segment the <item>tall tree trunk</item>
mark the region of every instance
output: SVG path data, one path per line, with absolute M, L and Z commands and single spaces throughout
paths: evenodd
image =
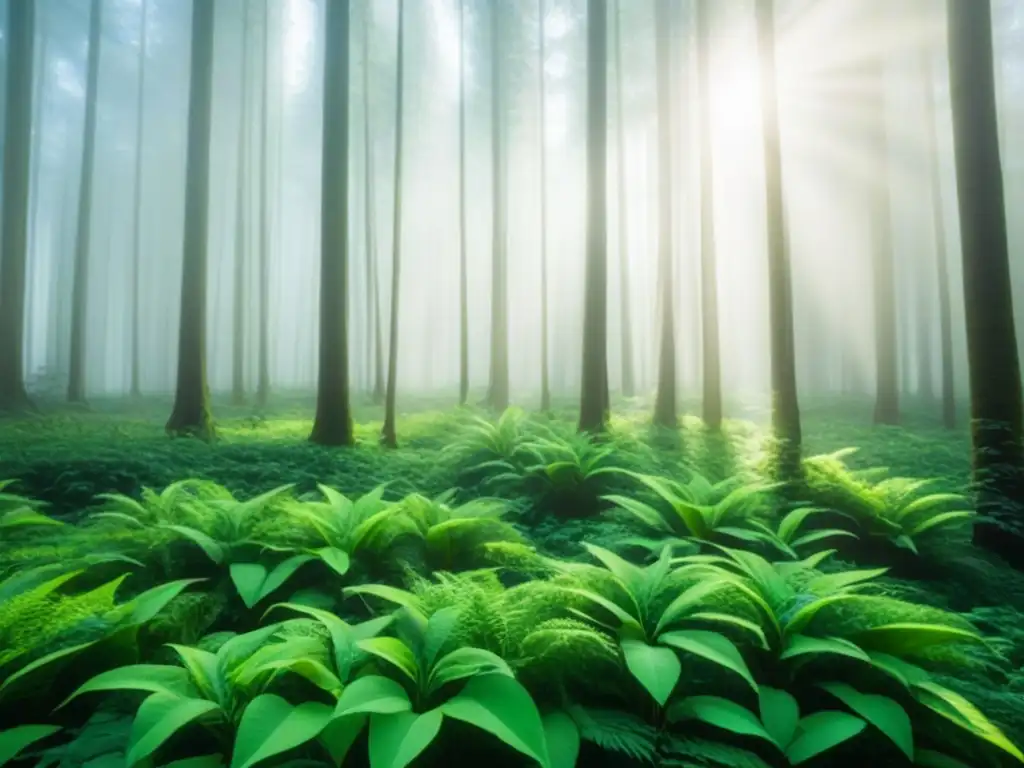
M 465 0 L 458 0 L 459 68 L 459 87 L 460 91 L 459 110 L 459 238 L 460 260 L 459 264 L 460 348 L 460 377 L 459 404 L 464 405 L 468 402 L 469 386 L 469 340 L 468 317 L 468 262 L 466 185 L 465 181 L 466 165 L 466 119 L 465 14 Z M 542 315 L 546 308 L 542 296 Z M 543 39 L 540 47 L 543 52 Z
M 888 171 L 888 149 L 885 86 L 885 61 L 883 55 L 875 55 L 868 64 L 871 118 L 871 148 L 870 157 L 878 163 L 881 170 L 869 179 L 867 192 L 870 211 L 876 365 L 876 400 L 873 420 L 877 424 L 895 425 L 899 423 L 900 414 L 899 351 L 899 321 L 897 311 L 896 285 L 892 235 L 891 188 Z
M 607 0 L 588 0 L 587 15 L 587 252 L 583 338 L 583 352 L 579 431 L 598 432 L 605 430 L 608 415 L 607 370 L 607 192 L 606 184 L 607 138 Z
M 775 37 L 775 0 L 757 0 L 756 9 L 758 47 L 760 55 L 760 81 L 763 121 L 766 190 L 769 291 L 769 308 L 773 431 L 777 442 L 776 471 L 781 480 L 796 481 L 801 475 L 802 434 L 796 375 L 791 266 L 787 236 L 778 105 L 777 68 Z
M 310 440 L 315 443 L 332 446 L 353 445 L 354 439 L 349 387 L 348 322 L 348 266 L 349 74 L 349 0 L 328 0 L 325 17 L 324 108 L 321 217 L 321 250 L 319 316 L 320 328 L 317 409 Z
M 369 364 L 372 371 L 372 403 L 383 404 L 385 397 L 382 327 L 380 313 L 380 296 L 376 248 L 376 223 L 375 216 L 376 204 L 374 178 L 375 170 L 374 158 L 375 146 L 371 137 L 371 109 L 369 81 L 369 72 L 371 64 L 369 37 L 370 3 L 365 3 L 363 11 L 362 38 L 364 62 L 363 73 L 363 131 L 365 164 L 364 187 L 365 205 L 364 218 L 366 249 L 366 272 L 368 291 L 368 331 L 367 348 L 370 353 Z
M 73 403 L 84 403 L 86 395 L 86 334 L 91 230 L 92 226 L 92 183 L 95 162 L 96 108 L 100 47 L 100 34 L 102 26 L 102 0 L 92 0 L 91 8 L 85 101 L 85 129 L 82 154 L 82 163 L 78 204 L 78 219 L 73 273 L 72 310 L 70 336 L 70 358 L 68 400 Z
M 994 521 L 975 525 L 974 543 L 1003 554 L 1018 567 L 1024 567 L 1024 528 L 1021 523 L 1024 496 L 1024 411 L 1011 288 L 1007 227 L 994 82 L 991 4 L 986 0 L 948 0 L 950 79 L 962 249 L 971 403 L 974 478 L 979 495 L 979 511 Z
M 260 134 L 260 213 L 258 282 L 259 298 L 259 316 L 257 362 L 257 406 L 262 409 L 266 407 L 270 388 L 269 336 L 270 296 L 269 286 L 270 234 L 270 205 L 268 124 L 269 117 L 270 67 L 270 0 L 264 0 L 263 58 Z
M 723 415 L 718 300 L 717 266 L 714 219 L 714 190 L 710 58 L 710 18 L 711 8 L 706 0 L 698 0 L 696 7 L 698 46 L 698 94 L 700 127 L 699 138 L 701 233 L 701 281 L 703 372 L 703 413 L 706 426 L 713 431 L 720 431 Z
M 37 11 L 34 21 L 39 34 L 40 44 L 34 72 L 37 81 L 34 87 L 31 141 L 30 179 L 29 220 L 27 240 L 29 257 L 27 266 L 26 283 L 25 316 L 30 319 L 34 316 L 35 292 L 32 286 L 34 280 L 33 265 L 38 263 L 41 258 L 39 243 L 39 214 L 41 207 L 44 129 L 43 120 L 46 93 L 47 65 L 52 34 L 48 28 L 46 12 Z M 25 345 L 30 348 L 32 344 L 32 325 L 26 320 Z
M 619 237 L 619 264 L 622 396 L 629 398 L 635 396 L 636 384 L 634 365 L 629 268 L 629 211 L 628 207 L 624 112 L 625 93 L 623 83 L 621 23 L 621 0 L 616 0 L 614 8 L 614 44 L 616 88 L 616 113 L 617 162 Z
M 933 69 L 929 60 L 926 64 L 926 118 L 928 122 L 927 144 L 928 178 L 930 190 L 935 242 L 934 268 L 937 281 L 940 328 L 941 391 L 943 422 L 946 429 L 955 429 L 957 420 L 954 368 L 952 305 L 948 258 L 948 250 L 941 180 L 938 163 L 938 128 L 934 94 Z
M 247 161 L 248 114 L 249 30 L 251 5 L 249 0 L 244 0 L 241 41 L 242 51 L 240 86 L 241 94 L 239 114 L 237 154 L 235 244 L 233 284 L 232 395 L 234 405 L 242 405 L 245 400 L 245 350 L 246 330 L 245 323 L 246 233 Z
M 406 0 L 398 0 L 397 72 L 396 79 L 394 170 L 394 196 L 392 242 L 393 250 L 387 385 L 385 405 L 385 414 L 380 441 L 387 447 L 397 448 L 396 411 L 398 343 L 399 337 L 400 276 L 402 241 L 402 180 L 404 113 L 404 43 L 406 16 Z
M 2 216 L 2 234 L 0 258 L 0 361 L 0 410 L 13 411 L 31 409 L 31 404 L 24 385 L 25 296 L 27 268 L 33 85 L 35 2 L 9 2 L 7 10 L 7 45 Z
M 503 155 L 505 150 L 502 114 L 503 97 L 501 8 L 503 0 L 491 0 L 492 92 L 492 195 L 493 215 L 490 377 L 488 400 L 491 407 L 499 411 L 505 410 L 509 403 L 508 331 L 506 197 Z
M 141 9 L 139 67 L 136 100 L 137 105 L 136 146 L 132 224 L 133 230 L 131 320 L 131 356 L 130 395 L 137 398 L 141 395 L 140 356 L 140 307 L 142 246 L 141 237 L 141 215 L 143 152 L 145 108 L 146 66 L 148 37 L 148 0 L 142 0 Z
M 542 412 L 550 412 L 551 404 L 549 333 L 548 263 L 547 175 L 547 127 L 546 46 L 546 0 L 538 0 L 539 48 L 539 128 L 540 160 L 539 164 L 540 184 L 540 221 L 541 301 L 541 400 L 540 407 Z
M 193 0 L 188 132 L 187 145 L 184 235 L 177 380 L 175 403 L 166 428 L 170 434 L 186 434 L 208 439 L 214 437 L 214 425 L 210 408 L 206 366 L 207 262 L 209 184 L 215 11 L 214 0 Z
M 661 322 L 658 367 L 658 379 L 653 421 L 656 425 L 672 428 L 678 427 L 676 354 L 674 325 L 673 232 L 673 153 L 674 129 L 672 111 L 672 94 L 675 80 L 672 76 L 673 13 L 671 0 L 656 0 L 656 79 L 658 110 L 658 163 L 659 255 L 658 284 L 660 288 Z

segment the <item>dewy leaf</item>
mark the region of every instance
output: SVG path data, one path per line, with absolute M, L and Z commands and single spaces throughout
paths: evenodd
M 912 762 L 914 758 L 914 744 L 911 720 L 905 709 L 898 703 L 889 697 L 862 693 L 845 683 L 826 683 L 821 686 L 849 707 L 855 713 L 866 720 L 892 741 Z
M 544 726 L 533 699 L 523 686 L 512 678 L 499 674 L 474 676 L 461 692 L 445 703 L 440 708 L 444 715 L 460 720 L 492 734 L 509 746 L 545 766 L 549 766 Z
M 640 640 L 624 640 L 621 645 L 628 669 L 661 707 L 666 703 L 681 675 L 681 662 L 673 649 L 662 646 L 652 646 Z
M 546 714 L 543 718 L 543 724 L 550 768 L 576 768 L 581 745 L 581 736 L 579 728 L 570 715 L 563 711 L 559 710 Z
M 404 712 L 392 714 L 373 715 L 370 720 L 369 744 L 370 768 L 407 768 L 425 750 L 438 734 L 444 717 L 439 708 L 420 715 L 410 712 Z
M 332 719 L 332 709 L 327 705 L 316 702 L 308 702 L 295 706 L 284 699 L 272 694 L 264 694 L 254 699 L 245 709 L 238 730 L 230 768 L 248 768 L 257 763 L 300 746 L 316 738 Z
M 186 698 L 167 693 L 154 693 L 142 703 L 133 722 L 126 762 L 129 767 L 150 756 L 179 730 L 193 721 L 219 709 L 215 702 L 196 698 Z
M 796 765 L 811 759 L 855 737 L 866 727 L 866 723 L 859 718 L 844 712 L 824 711 L 810 715 L 800 721 L 796 737 L 786 748 L 785 753 L 791 764 Z
M 411 710 L 412 706 L 407 693 L 401 685 L 387 677 L 372 675 L 359 678 L 345 688 L 339 698 L 333 717 L 336 719 L 357 714 L 392 714 Z
M 8 730 L 0 731 L 0 766 L 7 764 L 29 746 L 61 730 L 59 727 L 47 725 L 23 725 Z

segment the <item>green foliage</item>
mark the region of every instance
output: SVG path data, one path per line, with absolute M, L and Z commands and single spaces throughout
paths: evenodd
M 24 725 L 0 732 L 0 767 L 8 764 L 26 749 L 32 745 L 52 735 L 60 730 L 58 726 L 42 725 Z

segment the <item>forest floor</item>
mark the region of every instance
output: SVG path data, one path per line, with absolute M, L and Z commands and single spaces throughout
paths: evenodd
M 97 401 L 87 410 L 61 409 L 26 419 L 0 421 L 0 479 L 17 480 L 9 490 L 43 503 L 41 511 L 67 523 L 80 524 L 97 505 L 101 493 L 137 497 L 143 487 L 159 490 L 188 477 L 218 482 L 238 498 L 249 498 L 290 483 L 296 495 L 313 492 L 321 482 L 355 499 L 386 482 L 388 497 L 400 498 L 416 492 L 432 499 L 454 488 L 460 502 L 496 494 L 490 481 L 476 479 L 452 444 L 484 413 L 470 408 L 444 408 L 439 401 L 415 400 L 399 418 L 399 450 L 389 451 L 377 445 L 382 410 L 372 405 L 356 404 L 357 448 L 328 450 L 308 443 L 313 402 L 297 397 L 261 415 L 250 407 L 214 402 L 219 438 L 212 444 L 166 437 L 162 426 L 170 405 L 161 399 L 131 404 Z M 960 541 L 913 556 L 901 551 L 861 552 L 849 558 L 859 567 L 890 567 L 878 583 L 884 595 L 959 613 L 988 638 L 1005 662 L 994 678 L 991 669 L 967 672 L 942 681 L 972 701 L 1018 744 L 1024 743 L 1024 577 Z M 965 491 L 969 476 L 969 444 L 966 429 L 947 431 L 939 424 L 936 409 L 910 406 L 902 427 L 873 427 L 870 402 L 846 399 L 806 403 L 804 415 L 805 456 L 857 448 L 845 461 L 854 469 L 886 469 L 888 476 L 932 479 L 935 491 Z M 612 427 L 616 450 L 630 454 L 645 474 L 679 478 L 682 466 L 696 469 L 714 483 L 737 474 L 757 472 L 765 456 L 765 413 L 755 408 L 743 410 L 748 420 L 727 420 L 722 437 L 707 435 L 698 419 L 685 416 L 678 434 L 653 433 L 648 427 L 648 403 L 617 402 Z M 584 542 L 613 548 L 631 529 L 606 513 L 595 515 L 585 499 L 578 511 L 554 513 L 524 484 L 513 521 L 529 542 L 546 556 L 571 560 L 585 560 Z M 0 542 L 0 580 L 49 548 L 56 554 L 60 539 Z M 570 440 L 576 414 L 572 403 L 564 403 L 547 417 L 529 416 L 530 421 Z M 838 570 L 853 568 L 849 561 L 838 561 Z M 555 496 L 555 503 L 565 504 L 567 496 Z

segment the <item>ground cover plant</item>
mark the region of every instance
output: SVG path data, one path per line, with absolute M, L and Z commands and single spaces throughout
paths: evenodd
M 98 407 L 94 411 L 3 423 L 0 432 L 0 533 L 0 766 L 362 766 L 394 768 L 465 763 L 519 766 L 766 766 L 855 764 L 994 767 L 1024 764 L 1024 579 L 969 545 L 964 436 L 935 429 L 870 431 L 830 412 L 811 444 L 803 493 L 782 495 L 763 473 L 766 440 L 753 422 L 727 422 L 719 436 L 690 419 L 670 442 L 622 407 L 605 440 L 580 437 L 564 416 L 425 410 L 409 417 L 402 449 L 387 452 L 376 445 L 372 411 L 360 423 L 360 446 L 332 452 L 301 440 L 305 427 L 281 411 L 258 423 L 240 416 L 224 421 L 217 444 L 165 440 L 154 422 Z

